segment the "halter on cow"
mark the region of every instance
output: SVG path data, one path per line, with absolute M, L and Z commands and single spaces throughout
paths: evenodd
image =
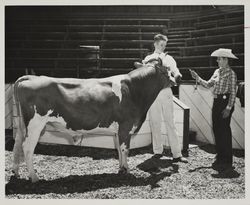
M 67 132 L 84 131 L 91 130 L 100 127 L 107 128 L 116 123 L 118 129 L 117 146 L 119 157 L 119 172 L 124 173 L 128 172 L 127 158 L 129 150 L 131 135 L 137 133 L 145 120 L 146 116 L 148 110 L 160 91 L 171 83 L 169 76 L 162 64 L 161 60 L 153 59 L 151 63 L 134 70 L 127 74 L 98 79 L 94 78 L 90 79 L 56 78 L 41 76 L 24 76 L 18 79 L 14 86 L 14 92 L 17 108 L 19 115 L 18 131 L 15 139 L 13 170 L 15 175 L 18 176 L 19 164 L 23 154 L 28 168 L 29 176 L 34 183 L 39 180 L 34 170 L 32 160 L 34 150 L 39 138 L 47 123 L 54 124 Z

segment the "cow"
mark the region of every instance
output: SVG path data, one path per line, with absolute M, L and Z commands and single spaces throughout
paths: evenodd
M 164 87 L 169 86 L 173 83 L 170 78 L 166 68 L 162 66 L 162 61 L 159 59 L 153 59 L 145 65 L 143 65 L 127 74 L 117 75 L 111 77 L 101 78 L 78 79 L 74 78 L 56 78 L 44 76 L 36 76 L 28 75 L 20 77 L 14 84 L 14 97 L 17 106 L 16 108 L 19 116 L 17 130 L 13 152 L 14 156 L 13 165 L 14 176 L 18 177 L 18 171 L 20 162 L 24 159 L 27 165 L 30 179 L 33 183 L 39 180 L 34 170 L 32 159 L 35 147 L 47 123 L 52 123 L 64 130 L 70 132 L 85 131 L 92 130 L 96 128 L 107 128 L 114 124 L 117 126 L 118 135 L 116 142 L 119 158 L 119 173 L 126 173 L 129 171 L 127 161 L 129 151 L 131 135 L 136 134 L 139 130 L 145 120 L 149 108 L 156 98 L 158 94 Z
M 245 107 L 245 82 L 241 82 L 238 84 L 238 88 L 236 96 L 237 97 L 239 98 L 241 105 L 241 107 Z

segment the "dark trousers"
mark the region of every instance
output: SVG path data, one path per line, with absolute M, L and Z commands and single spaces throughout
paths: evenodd
M 234 110 L 234 106 L 231 110 L 229 117 L 225 118 L 221 117 L 223 116 L 222 112 L 226 107 L 228 103 L 228 101 L 229 95 L 226 95 L 226 99 L 223 99 L 223 95 L 218 95 L 218 97 L 214 99 L 213 105 L 212 112 L 213 130 L 215 139 L 216 151 L 217 154 L 216 159 L 218 162 L 223 163 L 232 164 L 232 135 L 230 124 L 232 114 Z

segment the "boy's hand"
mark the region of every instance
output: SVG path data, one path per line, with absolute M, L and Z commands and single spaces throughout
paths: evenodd
M 222 116 L 224 119 L 229 117 L 230 113 L 230 109 L 225 108 L 222 112 Z
M 198 80 L 199 77 L 197 73 L 194 71 L 190 69 L 189 70 L 191 74 L 192 78 Z

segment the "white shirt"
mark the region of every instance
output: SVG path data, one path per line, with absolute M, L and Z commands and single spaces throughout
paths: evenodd
M 169 68 L 171 73 L 174 77 L 178 75 L 182 76 L 177 67 L 177 64 L 173 57 L 169 55 L 164 53 L 159 53 L 155 52 L 150 55 L 146 56 L 144 60 L 141 62 L 144 63 L 148 61 L 148 60 L 156 58 L 155 59 L 161 58 L 163 65 L 164 66 Z

